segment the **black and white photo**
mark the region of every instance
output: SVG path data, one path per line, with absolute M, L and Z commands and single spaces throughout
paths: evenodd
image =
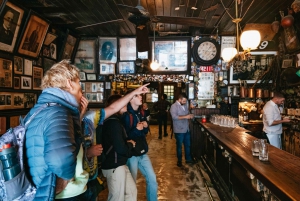
M 24 10 L 15 5 L 10 2 L 6 2 L 6 4 L 3 9 L 0 15 L 0 50 L 6 51 L 9 52 L 13 52 L 17 39 L 18 34 L 20 30 L 20 26 L 23 18 Z

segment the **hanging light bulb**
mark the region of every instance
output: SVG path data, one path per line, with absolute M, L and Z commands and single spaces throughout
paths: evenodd
M 235 56 L 237 53 L 237 49 L 232 47 L 227 47 L 229 48 L 224 48 L 222 51 L 221 55 L 224 61 L 227 62 L 231 61 Z
M 261 38 L 259 31 L 255 30 L 250 30 L 248 31 L 244 31 L 241 35 L 240 39 L 241 45 L 242 46 L 244 50 L 248 51 L 253 50 L 258 48 L 256 47 L 260 44 Z
M 153 70 L 157 70 L 159 67 L 159 62 L 158 64 L 156 60 L 154 60 L 150 65 L 151 69 Z

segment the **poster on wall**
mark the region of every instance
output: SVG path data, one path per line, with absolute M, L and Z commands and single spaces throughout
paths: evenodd
M 96 60 L 95 59 L 96 54 L 95 51 L 96 43 L 96 39 L 85 39 L 80 41 L 78 47 L 75 58 L 74 62 L 77 68 L 87 73 L 94 73 L 95 71 Z

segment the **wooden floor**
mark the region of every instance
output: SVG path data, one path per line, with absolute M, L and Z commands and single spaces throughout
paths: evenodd
M 177 167 L 176 146 L 174 136 L 171 140 L 170 135 L 160 140 L 158 138 L 158 125 L 150 125 L 151 134 L 148 134 L 147 138 L 149 146 L 149 150 L 148 154 L 152 162 L 153 167 L 156 174 L 158 185 L 158 201 L 208 201 L 213 200 L 217 201 L 220 200 L 215 190 L 212 186 L 206 173 L 202 169 L 200 175 L 201 163 L 198 163 L 194 165 L 188 165 L 183 163 L 183 167 Z M 146 185 L 144 177 L 138 172 L 137 186 L 138 192 L 138 201 L 146 201 Z M 98 201 L 107 201 L 108 190 L 106 189 L 100 193 L 98 197 Z M 213 198 L 210 198 L 206 188 L 205 189 L 203 178 L 207 181 Z

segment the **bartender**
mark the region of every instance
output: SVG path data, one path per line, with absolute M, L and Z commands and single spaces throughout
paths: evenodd
M 281 149 L 281 141 L 282 127 L 282 123 L 286 122 L 290 122 L 290 119 L 281 117 L 281 112 L 279 107 L 284 104 L 285 99 L 283 95 L 284 94 L 282 94 L 278 92 L 274 92 L 274 95 L 272 99 L 266 103 L 263 109 L 263 131 L 267 136 L 269 140 L 270 144 L 280 149 Z

